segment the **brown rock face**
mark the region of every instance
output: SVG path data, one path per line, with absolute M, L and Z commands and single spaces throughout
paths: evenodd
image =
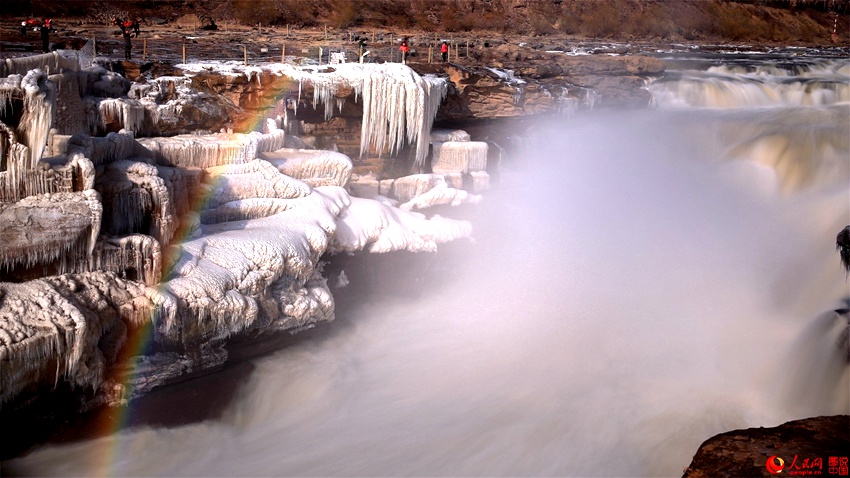
M 791 421 L 773 428 L 754 428 L 732 431 L 715 436 L 705 441 L 700 447 L 683 476 L 691 478 L 742 477 L 763 477 L 796 475 L 807 476 L 840 476 L 843 465 L 843 474 L 847 476 L 847 461 L 850 454 L 850 415 L 837 415 Z

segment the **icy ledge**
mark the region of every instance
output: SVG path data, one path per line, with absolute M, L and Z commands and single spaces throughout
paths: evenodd
M 101 400 L 112 402 L 124 400 L 180 375 L 219 364 L 228 357 L 222 346 L 227 338 L 243 332 L 267 333 L 280 330 L 299 330 L 334 318 L 334 299 L 321 273 L 320 260 L 324 254 L 345 252 L 433 251 L 441 243 L 471 236 L 472 228 L 468 222 L 425 216 L 388 206 L 376 200 L 353 198 L 339 185 L 304 189 L 305 195 L 277 199 L 288 202 L 288 208 L 269 216 L 199 226 L 199 236 L 180 244 L 168 278 L 156 287 L 147 287 L 104 272 L 66 275 L 18 284 L 0 283 L 0 294 L 5 304 L 0 310 L 0 357 L 5 365 L 0 376 L 0 400 L 6 401 L 25 389 L 64 379 L 74 386 L 89 388 Z M 140 367 L 109 371 L 128 331 L 139 334 L 152 327 L 151 343 L 161 352 L 139 358 Z M 235 193 L 237 203 L 257 194 L 243 190 Z

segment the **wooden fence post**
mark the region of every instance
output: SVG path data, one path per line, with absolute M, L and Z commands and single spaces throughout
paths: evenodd
M 182 46 L 182 63 L 185 64 L 186 62 L 186 47 L 185 42 Z
M 281 63 L 285 63 L 285 53 L 286 47 L 285 43 L 282 44 Z
M 243 45 L 243 64 L 246 65 L 247 65 L 247 46 L 245 45 Z
M 144 38 L 143 41 L 143 50 L 142 59 L 145 60 L 146 60 L 146 52 L 147 38 Z

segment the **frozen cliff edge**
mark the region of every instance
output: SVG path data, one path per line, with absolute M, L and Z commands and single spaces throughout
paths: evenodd
M 11 410 L 55 389 L 60 383 L 76 391 L 80 409 L 123 402 L 182 376 L 218 367 L 228 358 L 228 340 L 303 330 L 334 319 L 334 300 L 322 271 L 324 258 L 334 254 L 436 251 L 438 244 L 472 236 L 471 223 L 411 211 L 441 204 L 476 203 L 481 197 L 460 189 L 465 179 L 481 191 L 488 186 L 485 143 L 454 148 L 479 156 L 468 160 L 452 156 L 461 170 L 383 180 L 390 189 L 385 195 L 352 192 L 352 159 L 338 152 L 290 148 L 279 117 L 262 121 L 262 131 L 209 133 L 137 138 L 152 131 L 153 122 L 188 111 L 173 98 L 201 98 L 185 89 L 188 83 L 169 79 L 165 84 L 182 84 L 166 103 L 150 108 L 151 89 L 138 87 L 101 68 L 57 68 L 49 76 L 37 68 L 39 62 L 56 61 L 56 54 L 26 59 L 36 69 L 0 80 L 0 214 L 4 219 L 0 247 L 0 406 Z M 364 132 L 369 149 L 392 150 L 403 143 L 413 144 L 418 162 L 436 139 L 431 136 L 431 122 L 444 92 L 443 81 L 427 80 L 396 64 L 372 72 L 352 74 L 372 98 Z M 324 73 L 316 79 L 304 74 L 314 87 L 333 89 Z M 402 102 L 402 107 L 384 102 L 391 97 Z

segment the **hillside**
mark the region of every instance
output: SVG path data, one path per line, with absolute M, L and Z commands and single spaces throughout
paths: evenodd
M 90 21 L 108 21 L 115 16 L 141 18 L 149 22 L 170 22 L 189 12 L 219 23 L 303 27 L 324 27 L 341 29 L 382 27 L 445 32 L 463 32 L 482 31 L 530 36 L 567 35 L 579 38 L 602 38 L 616 40 L 715 41 L 752 41 L 770 43 L 825 43 L 830 41 L 835 27 L 839 43 L 850 43 L 850 0 L 159 0 L 119 1 L 107 4 L 90 0 L 70 0 L 63 2 L 40 0 L 12 0 L 0 4 L 0 14 L 7 15 L 62 18 L 84 18 Z

